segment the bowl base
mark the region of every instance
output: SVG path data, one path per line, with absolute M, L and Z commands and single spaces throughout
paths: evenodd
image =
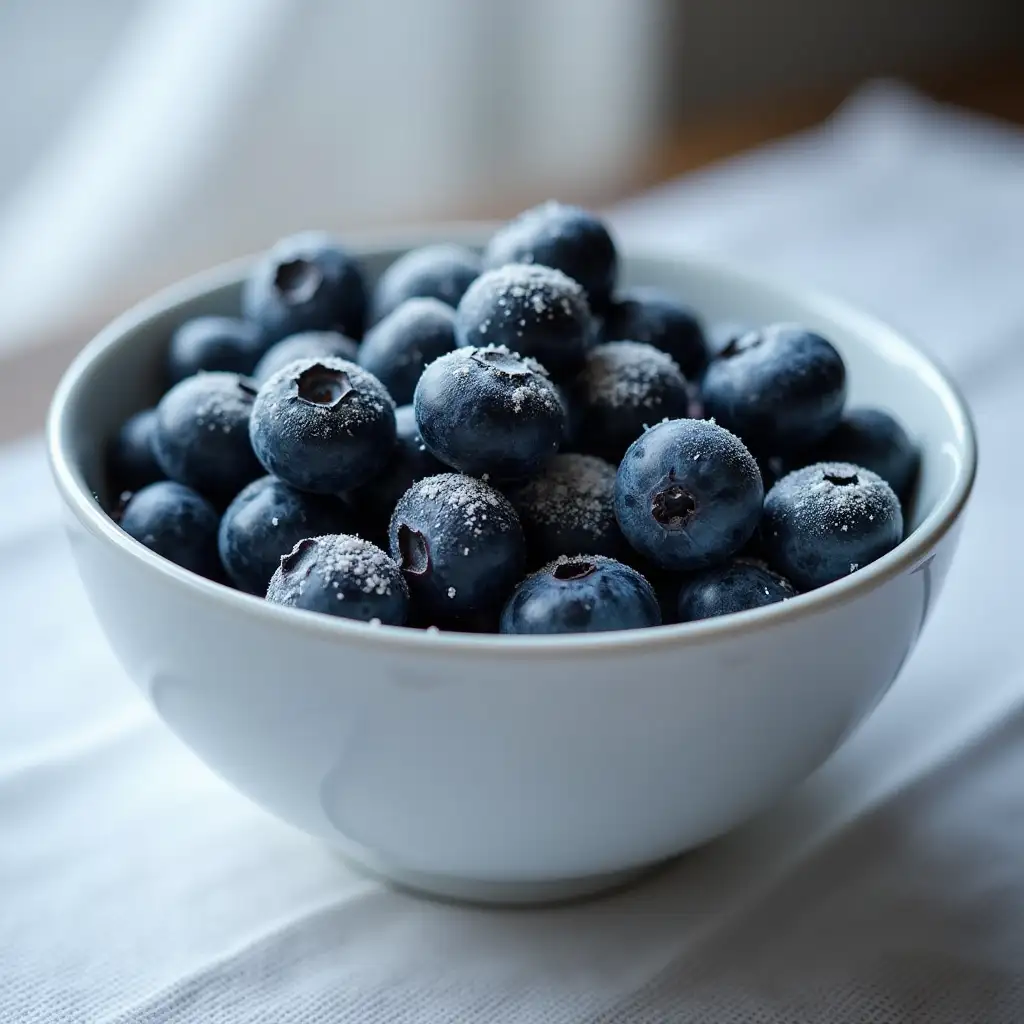
M 354 852 L 350 849 L 336 849 L 338 854 L 350 867 L 392 886 L 419 896 L 453 902 L 495 906 L 531 906 L 570 902 L 598 896 L 628 886 L 656 870 L 661 864 L 656 863 L 615 872 L 579 877 L 547 880 L 505 881 L 484 880 L 405 870 L 383 862 L 366 852 Z

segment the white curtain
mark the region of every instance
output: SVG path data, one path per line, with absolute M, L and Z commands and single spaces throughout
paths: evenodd
M 459 216 L 550 194 L 588 197 L 630 174 L 657 127 L 660 56 L 659 0 L 88 0 L 0 0 L 0 309 L 0 352 L 84 326 L 178 275 L 266 244 L 279 234 L 309 226 L 348 227 Z

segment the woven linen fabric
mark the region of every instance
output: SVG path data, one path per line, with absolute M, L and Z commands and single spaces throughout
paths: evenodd
M 870 720 L 820 772 L 760 818 L 618 895 L 570 907 L 502 912 L 434 903 L 397 892 L 353 872 L 323 846 L 271 818 L 225 786 L 160 725 L 109 653 L 75 574 L 38 439 L 0 452 L 0 1023 L 5 1024 L 443 1024 L 697 1024 L 1013 1024 L 1024 1020 L 1024 551 L 1019 535 L 1024 496 L 1021 414 L 1024 396 L 1024 136 L 885 85 L 862 92 L 826 126 L 641 196 L 614 212 L 620 236 L 732 258 L 844 294 L 908 330 L 952 369 L 973 404 L 981 438 L 981 470 L 956 563 L 930 626 L 900 680 Z

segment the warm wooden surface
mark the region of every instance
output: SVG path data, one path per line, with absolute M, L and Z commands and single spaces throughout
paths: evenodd
M 671 178 L 789 134 L 812 127 L 825 119 L 840 105 L 849 90 L 844 89 L 777 99 L 740 110 L 715 111 L 680 127 L 675 135 L 653 157 L 644 181 L 648 185 Z M 934 98 L 1024 126 L 1024 57 L 995 59 L 963 68 L 923 74 L 910 79 L 914 85 Z
M 819 123 L 837 107 L 848 90 L 785 98 L 739 110 L 718 110 L 682 126 L 652 155 L 647 167 L 631 182 L 622 184 L 622 196 Z M 38 429 L 42 424 L 49 398 L 62 371 L 92 331 L 86 324 L 81 331 L 4 359 L 0 376 L 0 442 Z M 935 98 L 1024 125 L 1024 60 L 996 60 L 968 68 L 922 76 L 913 83 Z M 481 212 L 485 216 L 511 214 L 529 203 L 528 199 Z M 619 195 L 593 197 L 595 206 L 614 201 Z

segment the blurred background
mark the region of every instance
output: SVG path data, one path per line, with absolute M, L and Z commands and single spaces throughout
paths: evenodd
M 72 354 L 104 320 L 156 287 L 223 259 L 256 250 L 283 234 L 313 225 L 348 231 L 454 218 L 503 217 L 548 195 L 601 207 L 823 121 L 866 81 L 882 76 L 909 81 L 926 94 L 1009 121 L 1024 122 L 1024 4 L 1017 0 L 292 0 L 0 0 L 0 438 L 37 422 L 57 375 Z

